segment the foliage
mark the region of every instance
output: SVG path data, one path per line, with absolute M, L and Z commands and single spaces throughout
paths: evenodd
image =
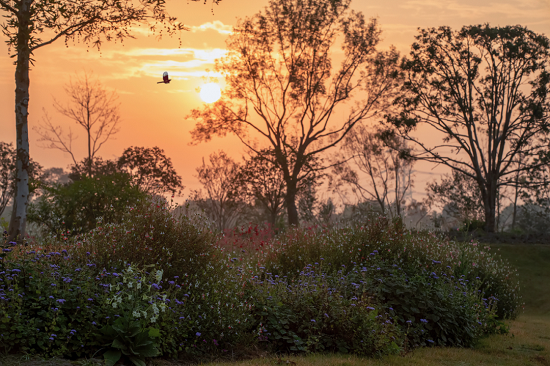
M 323 271 L 323 266 L 317 263 L 305 267 L 295 279 L 264 272 L 256 283 L 256 298 L 258 302 L 256 309 L 256 318 L 261 322 L 258 326 L 258 334 L 261 340 L 269 341 L 277 351 L 306 352 L 338 352 L 372 356 L 379 356 L 398 353 L 403 340 L 401 333 L 387 314 L 378 305 L 372 304 L 369 298 L 359 291 L 346 291 L 347 282 L 340 273 L 335 279 Z
M 181 178 L 176 172 L 173 166 L 170 158 L 165 155 L 164 150 L 157 147 L 150 148 L 140 147 L 130 147 L 125 149 L 122 155 L 117 162 L 118 168 L 131 174 L 134 180 L 134 183 L 144 191 L 150 194 L 162 194 L 170 192 L 174 195 L 180 194 L 183 189 Z
M 1 283 L 0 288 L 0 331 L 3 335 L 0 344 L 5 350 L 70 358 L 81 357 L 90 357 L 104 348 L 103 341 L 124 348 L 119 342 L 121 337 L 129 337 L 128 342 L 146 343 L 155 339 L 154 347 L 150 342 L 140 355 L 147 358 L 156 347 L 161 355 L 174 357 L 181 352 L 193 356 L 208 353 L 222 352 L 240 339 L 252 325 L 250 314 L 253 305 L 248 296 L 243 293 L 242 281 L 232 271 L 213 279 L 190 275 L 183 275 L 163 279 L 156 268 L 152 267 L 150 273 L 133 266 L 102 268 L 94 263 L 92 254 L 83 262 L 77 257 L 73 257 L 76 248 L 53 242 L 45 246 L 30 248 L 15 247 L 10 253 L 4 271 L 0 272 Z M 140 324 L 140 333 L 147 329 L 148 341 L 143 333 L 138 340 L 132 336 L 135 331 L 136 321 Z M 128 327 L 124 329 L 126 320 L 116 321 L 123 318 L 129 319 Z M 218 266 L 218 271 L 224 273 L 226 266 Z M 109 352 L 106 357 L 112 360 L 113 353 Z
M 477 182 L 481 199 L 483 206 L 487 232 L 496 232 L 496 205 L 499 187 L 506 185 L 514 185 L 518 172 L 526 172 L 544 164 L 537 160 L 541 152 L 547 153 L 548 147 L 546 142 L 550 129 L 550 109 L 548 88 L 550 57 L 550 39 L 518 25 L 513 26 L 493 27 L 485 24 L 465 26 L 454 32 L 447 25 L 436 28 L 421 29 L 411 47 L 410 56 L 403 61 L 401 67 L 406 76 L 402 92 L 394 101 L 395 109 L 386 116 L 389 123 L 398 128 L 406 140 L 414 142 L 416 150 L 411 155 L 425 161 L 442 164 L 469 177 Z M 442 143 L 423 143 L 411 131 L 421 125 L 425 125 L 435 131 L 443 132 L 444 136 Z M 466 159 L 460 159 L 459 152 L 467 153 Z M 522 164 L 516 163 L 521 156 Z
M 136 204 L 138 200 L 145 198 L 145 194 L 133 185 L 130 175 L 123 173 L 115 173 L 108 175 L 102 175 L 94 177 L 82 176 L 80 180 L 67 184 L 55 184 L 51 186 L 44 186 L 44 194 L 29 206 L 28 220 L 39 225 L 44 234 L 56 235 L 62 238 L 90 231 L 96 227 L 99 221 L 104 224 L 120 220 L 127 205 Z
M 128 314 L 123 317 L 119 317 L 112 325 L 108 325 L 100 330 L 102 336 L 110 341 L 106 345 L 112 348 L 104 353 L 105 363 L 108 366 L 114 366 L 120 359 L 122 355 L 127 356 L 134 365 L 141 366 L 145 366 L 144 357 L 154 357 L 159 355 L 159 351 L 154 346 L 155 341 L 153 337 L 158 337 L 159 333 L 157 329 L 153 328 L 142 330 L 139 321 L 132 321 Z
M 484 219 L 484 208 L 479 185 L 476 180 L 454 169 L 451 176 L 447 175 L 443 175 L 440 183 L 434 181 L 427 184 L 426 190 L 428 195 L 427 202 L 429 206 L 436 205 L 443 209 L 448 214 L 459 219 L 460 221 L 465 222 L 468 220 L 475 220 L 480 221 Z
M 191 133 L 194 142 L 208 141 L 214 136 L 224 136 L 228 133 L 236 134 L 247 148 L 259 154 L 259 146 L 269 146 L 285 179 L 288 225 L 298 225 L 297 188 L 300 181 L 308 175 L 307 169 L 313 158 L 339 143 L 356 124 L 372 117 L 386 106 L 386 99 L 398 88 L 393 77 L 398 73 L 396 60 L 375 51 L 381 32 L 375 19 L 367 21 L 362 13 L 350 10 L 350 0 L 272 0 L 264 10 L 239 22 L 227 42 L 228 54 L 216 62 L 216 70 L 225 76 L 226 87 L 219 101 L 194 110 L 187 118 L 198 121 Z M 340 37 L 345 56 L 340 66 L 333 68 L 332 55 L 336 41 Z M 348 102 L 354 103 L 346 115 L 336 117 L 340 122 L 332 124 L 335 115 L 333 111 Z M 259 144 L 254 140 L 259 136 Z
M 239 164 L 237 163 L 224 152 L 220 150 L 218 153 L 215 152 L 209 155 L 210 165 L 205 164 L 204 157 L 202 166 L 196 168 L 197 174 L 197 178 L 206 191 L 205 195 L 201 190 L 194 190 L 190 198 L 215 222 L 219 232 L 234 226 L 238 223 L 239 217 L 245 207 L 244 197 L 240 197 L 237 188 L 238 183 L 237 176 L 239 172 Z
M 109 268 L 113 266 L 119 266 L 125 262 L 131 263 L 141 268 L 147 265 L 156 264 L 166 276 L 214 276 L 211 267 L 216 261 L 215 243 L 217 238 L 206 220 L 199 216 L 193 221 L 189 217 L 182 215 L 174 217 L 171 212 L 171 207 L 165 203 L 154 203 L 149 200 L 145 199 L 125 209 L 120 220 L 115 223 L 106 222 L 89 232 L 73 239 L 79 245 L 73 255 L 75 259 L 82 261 L 86 259 L 89 251 L 95 263 L 102 268 Z
M 15 165 L 16 159 L 16 152 L 11 143 L 0 142 L 0 216 L 11 201 L 15 191 L 16 175 Z M 38 163 L 32 159 L 30 159 L 29 172 L 29 195 L 32 196 L 40 185 L 44 178 L 43 167 Z
M 478 276 L 481 281 L 479 288 L 484 298 L 496 297 L 496 313 L 499 319 L 506 318 L 515 318 L 518 314 L 521 297 L 519 293 L 519 285 L 516 278 L 517 272 L 495 254 L 491 253 L 489 247 L 478 247 L 477 243 L 462 244 L 448 241 L 429 232 L 413 232 L 406 229 L 399 218 L 393 221 L 381 216 L 376 218 L 330 229 L 323 227 L 313 227 L 290 230 L 284 235 L 279 235 L 276 240 L 268 245 L 270 261 L 265 263 L 270 272 L 280 275 L 284 273 L 291 275 L 296 274 L 309 263 L 319 262 L 320 258 L 336 266 L 346 266 L 371 260 L 372 253 L 377 253 L 384 260 L 391 264 L 396 264 L 411 277 L 423 268 L 430 268 L 436 260 L 445 267 L 450 266 L 449 272 L 457 278 L 464 275 L 464 280 L 474 282 Z
M 69 178 L 73 181 L 78 181 L 83 179 L 87 177 L 94 177 L 112 175 L 121 171 L 118 169 L 116 161 L 112 160 L 104 160 L 100 156 L 96 157 L 90 162 L 88 158 L 84 158 L 81 162 L 71 166 L 71 170 L 69 174 Z M 91 176 L 89 175 L 91 170 Z

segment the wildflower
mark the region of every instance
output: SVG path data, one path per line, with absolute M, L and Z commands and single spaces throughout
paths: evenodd
M 427 323 L 429 322 L 425 319 L 421 319 L 419 320 L 423 323 Z
M 197 331 L 196 336 L 201 336 L 201 334 L 202 333 L 198 332 Z
M 67 301 L 64 299 L 57 299 L 56 301 L 62 304 Z
M 313 318 L 311 321 L 312 322 L 316 322 Z

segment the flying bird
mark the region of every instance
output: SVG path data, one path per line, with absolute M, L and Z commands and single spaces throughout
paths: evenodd
M 170 83 L 171 79 L 169 79 L 168 74 L 168 72 L 164 72 L 163 75 L 163 81 L 159 82 L 156 83 L 163 83 L 167 84 Z

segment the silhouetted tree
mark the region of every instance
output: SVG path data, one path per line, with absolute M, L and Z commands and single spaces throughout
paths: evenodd
M 238 197 L 234 196 L 236 180 L 239 169 L 238 164 L 224 152 L 220 150 L 218 153 L 213 153 L 209 155 L 210 165 L 206 164 L 203 157 L 203 164 L 196 168 L 197 174 L 197 178 L 204 188 L 206 192 L 204 193 L 200 190 L 193 190 L 190 198 L 215 222 L 218 229 L 221 233 L 226 229 L 233 227 L 236 223 L 239 215 L 245 206 L 245 202 Z
M 85 72 L 83 79 L 78 78 L 75 83 L 71 82 L 64 88 L 71 102 L 68 107 L 63 107 L 56 99 L 54 106 L 60 113 L 74 121 L 86 131 L 87 143 L 87 161 L 89 165 L 87 174 L 92 175 L 92 168 L 91 164 L 102 145 L 114 135 L 119 132 L 118 125 L 120 120 L 119 105 L 114 104 L 118 97 L 115 91 L 109 95 L 98 80 L 90 80 L 90 76 Z M 44 123 L 33 128 L 42 137 L 38 140 L 47 142 L 46 148 L 57 149 L 66 153 L 70 154 L 75 165 L 77 161 L 72 150 L 73 135 L 70 127 L 67 137 L 63 136 L 63 132 L 61 126 L 54 126 L 44 109 L 45 117 Z
M 392 217 L 401 216 L 405 202 L 405 195 L 413 187 L 412 172 L 413 160 L 405 158 L 402 152 L 407 151 L 404 141 L 400 136 L 383 131 L 380 127 L 374 128 L 368 128 L 363 125 L 357 125 L 345 138 L 341 148 L 341 153 L 345 162 L 333 167 L 333 174 L 330 178 L 330 186 L 332 190 L 338 190 L 343 184 L 352 186 L 352 192 L 358 196 L 360 202 L 368 200 L 375 200 L 380 207 L 382 215 L 388 214 Z M 366 179 L 361 179 L 360 173 L 366 174 Z
M 228 133 L 235 134 L 250 150 L 260 153 L 252 141 L 257 138 L 273 149 L 277 163 L 284 175 L 286 186 L 285 201 L 289 225 L 298 225 L 299 219 L 296 202 L 299 182 L 311 156 L 318 155 L 337 145 L 358 122 L 369 119 L 382 109 L 387 98 L 397 86 L 396 79 L 398 55 L 394 48 L 389 53 L 377 53 L 374 47 L 378 44 L 380 32 L 376 20 L 366 21 L 362 13 L 351 11 L 349 0 L 271 0 L 265 10 L 239 22 L 227 40 L 228 55 L 216 62 L 216 70 L 225 76 L 226 86 L 219 101 L 194 110 L 188 117 L 197 121 L 195 128 L 191 131 L 193 143 L 210 140 L 214 135 L 224 136 Z M 343 60 L 340 67 L 333 70 L 331 52 L 338 36 L 342 38 Z M 334 112 L 348 102 L 356 102 L 339 113 Z
M 388 121 L 398 127 L 407 141 L 412 141 L 418 149 L 413 155 L 417 158 L 440 164 L 444 164 L 477 182 L 483 204 L 487 232 L 495 232 L 496 203 L 499 187 L 513 184 L 517 171 L 528 171 L 543 164 L 534 160 L 541 150 L 545 149 L 544 138 L 550 132 L 548 87 L 550 80 L 550 69 L 549 39 L 519 26 L 493 27 L 486 25 L 464 26 L 460 31 L 453 31 L 446 26 L 421 30 L 412 46 L 410 57 L 402 62 L 402 68 L 406 74 L 403 94 L 395 100 L 395 106 L 401 109 L 399 113 L 389 113 Z M 431 142 L 410 133 L 418 125 L 426 125 L 444 135 L 443 144 L 432 146 Z M 519 153 L 524 159 L 521 165 L 514 164 Z M 461 152 L 467 153 L 467 159 L 462 159 L 456 155 Z M 450 149 L 450 153 L 442 152 L 441 148 Z

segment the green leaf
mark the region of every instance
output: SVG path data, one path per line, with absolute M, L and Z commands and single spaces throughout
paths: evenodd
M 126 345 L 117 338 L 115 339 L 114 339 L 111 345 L 112 347 L 120 349 L 125 349 L 126 347 Z
M 135 364 L 133 365 L 140 366 L 146 366 L 146 365 L 143 359 L 135 356 L 129 356 L 129 359 Z
M 149 330 L 149 334 L 148 332 L 149 337 L 160 337 L 160 330 L 155 328 L 150 327 Z
M 121 356 L 121 352 L 117 350 L 108 350 L 108 351 L 104 353 L 105 365 L 108 366 L 113 366 L 117 363 Z

